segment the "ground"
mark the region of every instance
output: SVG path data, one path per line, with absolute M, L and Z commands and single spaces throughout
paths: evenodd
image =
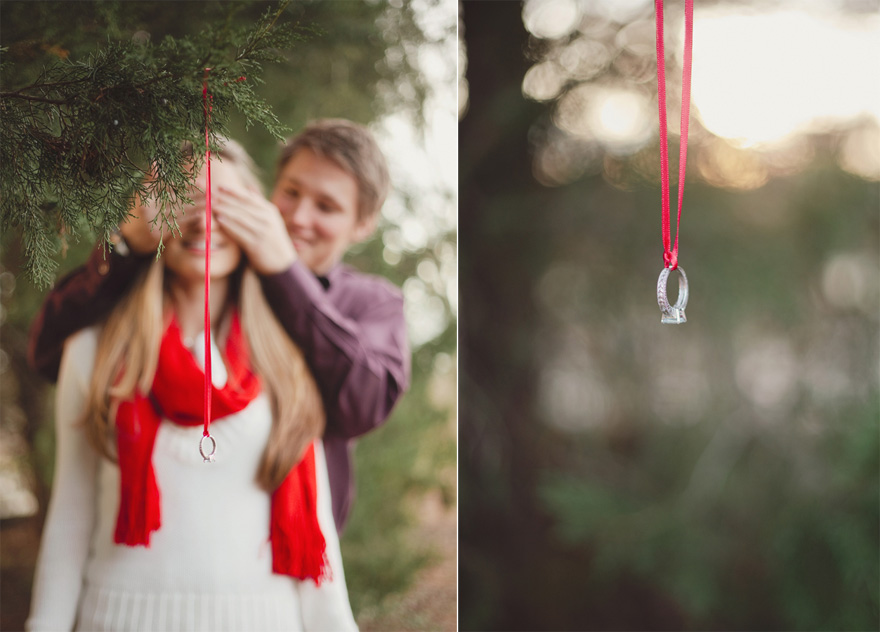
M 433 552 L 432 561 L 419 571 L 408 589 L 399 594 L 389 595 L 375 611 L 362 612 L 357 619 L 361 632 L 378 632 L 397 631 L 402 632 L 429 631 L 454 632 L 457 628 L 457 513 L 455 507 L 445 508 L 439 493 L 426 495 L 422 502 L 420 523 L 410 533 L 417 546 Z

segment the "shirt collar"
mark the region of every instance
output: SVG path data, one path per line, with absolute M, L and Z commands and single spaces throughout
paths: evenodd
M 317 279 L 325 290 L 329 290 L 331 286 L 336 280 L 341 271 L 343 266 L 342 266 L 341 262 L 336 264 L 324 275 L 315 275 Z

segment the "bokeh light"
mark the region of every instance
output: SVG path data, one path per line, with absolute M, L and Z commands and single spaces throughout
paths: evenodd
M 796 132 L 817 132 L 866 115 L 880 122 L 880 17 L 813 14 L 790 9 L 744 14 L 741 8 L 722 5 L 696 12 L 693 60 L 693 99 L 700 121 L 712 133 L 746 146 L 779 141 Z
M 568 34 L 576 28 L 581 16 L 579 3 L 574 0 L 526 0 L 523 11 L 523 18 L 528 30 L 538 37 L 549 39 L 559 38 Z
M 816 3 L 806 6 L 787 1 L 759 7 L 723 2 L 707 7 L 696 7 L 692 86 L 691 145 L 698 175 L 717 187 L 746 190 L 761 188 L 774 176 L 798 171 L 809 163 L 812 148 L 799 141 L 805 136 L 839 131 L 844 135 L 837 158 L 844 169 L 864 179 L 880 180 L 880 29 L 880 15 L 875 13 L 845 14 L 832 3 Z M 579 2 L 530 0 L 523 8 L 523 23 L 533 37 L 544 42 L 533 50 L 535 61 L 523 77 L 522 93 L 531 100 L 554 103 L 553 123 L 571 137 L 598 143 L 604 151 L 617 156 L 632 155 L 657 139 L 655 37 L 652 4 L 644 0 Z M 555 134 L 544 133 L 546 145 L 536 147 L 535 176 L 547 186 L 560 186 L 592 171 L 564 163 L 582 160 L 582 144 L 562 142 Z M 681 64 L 684 20 L 678 11 L 666 10 L 668 127 L 673 139 L 679 133 Z M 573 150 L 567 158 L 562 149 Z

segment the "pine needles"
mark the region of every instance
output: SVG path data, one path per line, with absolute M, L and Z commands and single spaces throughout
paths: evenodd
M 236 16 L 247 3 L 224 4 L 225 14 L 206 23 L 196 36 L 166 37 L 156 44 L 138 34 L 127 38 L 107 36 L 106 44 L 79 60 L 58 48 L 57 60 L 41 68 L 35 80 L 21 87 L 9 85 L 24 74 L 9 59 L 7 42 L 0 51 L 0 229 L 18 233 L 26 256 L 25 270 L 38 286 L 51 285 L 56 267 L 55 254 L 69 241 L 89 231 L 105 238 L 128 217 L 134 195 L 159 200 L 161 211 L 156 221 L 176 229 L 174 206 L 181 201 L 188 202 L 187 191 L 197 172 L 189 168 L 191 158 L 180 150 L 186 140 L 198 147 L 204 144 L 202 85 L 205 67 L 211 68 L 209 88 L 213 98 L 211 144 L 216 146 L 227 133 L 227 123 L 234 112 L 244 117 L 248 126 L 260 125 L 280 140 L 287 131 L 255 91 L 264 64 L 282 61 L 281 52 L 306 39 L 313 31 L 286 20 L 287 0 L 265 12 L 257 22 L 246 27 L 235 26 Z M 120 16 L 124 3 L 115 3 L 108 10 Z M 196 152 L 196 168 L 204 158 Z

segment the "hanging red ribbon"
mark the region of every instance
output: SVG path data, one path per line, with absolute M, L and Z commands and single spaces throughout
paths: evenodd
M 203 437 L 209 437 L 209 426 L 211 415 L 212 386 L 211 349 L 210 289 L 211 220 L 211 155 L 209 141 L 209 133 L 212 111 L 212 98 L 208 91 L 208 75 L 211 69 L 205 68 L 203 83 L 203 100 L 205 120 L 205 137 L 206 177 L 205 246 L 204 308 L 204 366 L 205 370 L 204 391 L 204 424 Z
M 663 27 L 663 0 L 655 0 L 658 92 L 661 166 L 662 214 L 662 235 L 664 250 L 664 266 L 675 270 L 678 266 L 679 237 L 686 168 L 691 84 L 693 13 L 693 0 L 685 0 L 685 41 L 682 76 L 681 121 L 677 226 L 675 244 L 671 247 L 668 142 L 666 104 L 666 90 Z

